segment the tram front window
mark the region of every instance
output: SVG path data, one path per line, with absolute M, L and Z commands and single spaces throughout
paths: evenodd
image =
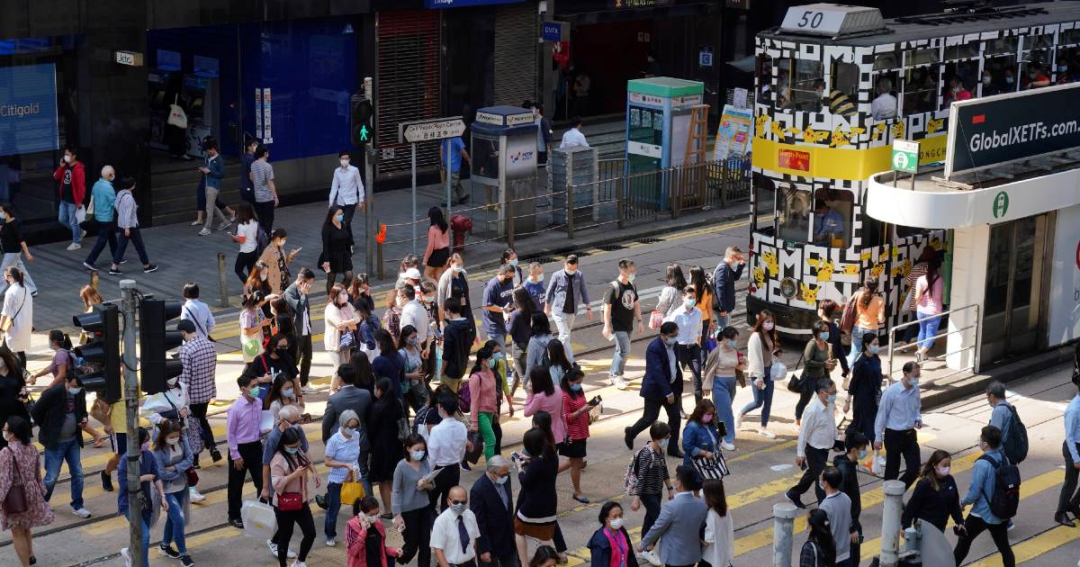
M 852 214 L 852 197 L 849 192 L 821 189 L 816 192 L 814 207 L 814 228 L 811 242 L 818 245 L 845 248 L 850 247 L 850 230 Z
M 786 241 L 805 243 L 809 241 L 809 220 L 811 205 L 810 192 L 791 188 L 783 191 L 782 195 L 778 195 L 776 210 L 777 225 L 779 238 Z

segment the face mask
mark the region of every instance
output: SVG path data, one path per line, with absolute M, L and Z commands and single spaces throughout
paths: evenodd
M 954 87 L 951 89 L 953 93 L 957 93 L 961 90 L 960 87 Z
M 260 278 L 262 281 L 266 281 L 268 278 L 268 274 L 260 274 Z
M 64 162 L 68 164 L 72 163 L 73 159 L 73 156 L 69 155 L 65 155 L 63 159 L 64 159 Z
M 735 340 L 727 340 L 726 342 L 729 347 L 731 348 L 735 348 L 737 343 L 736 342 Z
M 662 450 L 666 450 L 669 444 L 670 439 L 666 438 L 662 439 L 659 443 L 659 445 Z
M 623 523 L 623 518 L 619 517 L 609 521 L 612 530 L 618 530 L 622 527 Z
M 72 395 L 76 395 L 80 393 L 83 389 L 81 387 L 78 387 L 74 388 L 68 388 L 68 392 Z
M 366 515 L 369 524 L 374 523 L 380 520 L 380 518 L 378 513 L 376 510 L 376 513 Z
M 356 436 L 358 432 L 357 429 L 351 428 L 344 428 L 343 431 L 348 437 L 352 438 Z
M 857 459 L 861 460 L 866 458 L 869 452 L 865 449 L 862 450 L 860 450 L 858 454 Z
M 179 442 L 179 437 L 168 437 L 170 438 L 166 438 L 166 443 L 171 446 L 176 446 Z
M 824 491 L 826 490 L 826 485 L 824 481 L 823 480 L 819 480 L 818 483 L 819 488 Z
M 690 308 L 694 307 L 696 304 L 696 300 L 693 298 L 687 298 L 685 299 L 684 300 L 684 306 L 689 309 Z
M 172 378 L 167 381 L 167 382 L 170 388 L 174 388 L 177 386 L 178 382 L 178 378 Z
M 566 274 L 572 276 L 576 274 L 577 270 L 578 269 L 574 269 L 566 268 L 565 270 Z
M 11 433 L 7 432 L 3 432 L 3 437 L 6 442 L 10 444 L 14 441 L 15 437 Z
M 497 361 L 493 358 L 487 360 L 487 366 L 490 368 L 494 369 L 496 365 Z
M 581 391 L 582 389 L 582 385 L 580 384 L 570 384 L 570 389 L 574 391 Z
M 454 513 L 459 515 L 463 514 L 467 506 L 464 502 L 459 504 L 451 504 L 451 508 Z
M 495 479 L 495 483 L 499 485 L 503 485 L 507 482 L 508 478 L 508 476 L 500 476 Z
M 336 219 L 339 223 L 344 221 L 344 215 L 335 215 L 335 221 Z
M 1009 84 L 1013 84 L 1014 82 L 1014 78 L 1011 76 L 1007 76 L 1005 79 L 1006 83 Z
M 294 396 L 294 390 L 293 388 L 290 388 L 282 390 L 282 395 L 287 398 L 293 398 Z
M 529 279 L 534 283 L 540 283 L 544 280 L 544 275 L 542 274 L 538 274 L 540 275 L 530 276 Z
M 459 274 L 464 271 L 464 270 L 463 266 L 457 265 L 453 265 L 452 268 L 454 272 L 455 273 Z
M 411 451 L 410 454 L 411 460 L 416 461 L 421 461 L 424 457 L 426 451 L 421 450 L 417 451 Z
M 830 336 L 829 330 L 824 332 L 820 333 L 820 339 L 823 341 L 828 341 Z
M 632 273 L 628 275 L 628 280 L 631 284 L 632 283 L 635 281 L 636 277 L 636 273 Z
M 711 414 L 706 414 L 702 416 L 701 421 L 706 424 L 711 423 L 713 419 L 713 415 Z
M 831 405 L 835 404 L 835 403 L 837 396 L 836 394 L 830 394 L 832 395 L 828 395 L 827 400 L 828 404 Z
M 345 168 L 349 166 L 350 160 L 348 159 L 340 159 L 339 161 L 342 167 Z
M 908 378 L 908 382 L 910 386 L 914 387 L 918 385 L 919 381 L 919 376 L 912 376 Z
M 416 337 L 408 337 L 410 338 L 406 339 L 406 343 L 411 346 L 416 346 L 418 343 L 418 338 Z
M 763 329 L 767 331 L 772 331 L 774 328 L 774 323 L 770 321 L 766 321 L 763 325 Z
M 665 341 L 668 346 L 674 346 L 677 342 L 677 337 L 667 337 L 666 336 Z
M 515 267 L 519 265 L 518 264 L 519 260 L 517 258 L 513 258 L 513 259 L 508 260 L 508 264 Z
M 259 386 L 255 386 L 251 388 L 249 392 L 249 396 L 253 398 L 257 398 L 259 396 L 261 392 L 261 388 Z
M 879 345 L 870 345 L 868 349 L 871 355 L 876 355 L 879 353 L 880 347 Z
M 988 85 L 991 84 L 991 77 L 984 77 L 986 76 L 982 77 L 982 82 L 984 85 Z
M 950 467 L 946 466 L 947 467 L 935 467 L 935 471 L 939 477 L 944 477 L 950 474 Z
M 293 455 L 297 453 L 299 449 L 298 447 L 285 447 L 285 450 L 288 454 Z

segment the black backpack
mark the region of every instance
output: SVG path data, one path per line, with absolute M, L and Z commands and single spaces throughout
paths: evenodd
M 1003 449 L 1005 454 L 1012 463 L 1018 464 L 1024 461 L 1028 453 L 1029 447 L 1028 436 L 1026 427 L 1021 421 L 1015 406 L 1009 404 L 1011 415 L 1008 435 L 1003 441 Z
M 986 460 L 994 468 L 994 487 L 992 495 L 982 494 L 987 498 L 991 512 L 997 517 L 1004 520 L 1010 519 L 1016 515 L 1019 506 L 1021 480 L 1018 467 L 1010 461 L 1007 456 L 1003 455 L 1001 464 L 986 455 L 982 455 L 978 460 Z
M 265 230 L 260 226 L 259 226 L 257 230 L 256 245 L 256 254 L 260 256 L 269 244 L 270 240 L 269 236 Z

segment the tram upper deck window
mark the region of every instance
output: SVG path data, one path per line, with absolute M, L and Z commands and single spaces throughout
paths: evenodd
M 833 114 L 844 116 L 853 116 L 856 112 L 856 103 L 858 96 L 859 68 L 855 65 L 850 63 L 834 62 L 832 66 L 832 79 L 831 83 L 833 87 L 828 96 L 829 108 Z
M 1022 90 L 1045 87 L 1051 84 L 1051 76 L 1052 70 L 1050 66 L 1053 62 L 1052 55 L 1054 43 L 1053 34 L 1040 34 L 1040 35 L 1025 37 L 1023 43 L 1023 50 L 1021 54 L 1020 85 Z
M 1057 60 L 1054 77 L 1055 84 L 1063 84 L 1077 82 L 1080 78 L 1080 48 L 1076 47 L 1071 47 L 1063 48 L 1059 47 L 1057 50 Z
M 874 97 L 871 104 L 871 112 L 873 120 L 890 120 L 896 118 L 897 112 L 898 100 L 894 89 L 896 73 L 892 72 L 890 73 L 882 73 L 876 77 Z
M 1017 67 L 1018 39 L 1016 35 L 987 41 L 984 48 L 984 73 L 982 79 L 982 92 L 984 96 L 1017 91 L 1018 83 L 1016 79 Z M 986 71 L 989 72 L 990 82 L 986 83 Z
M 777 107 L 782 109 L 817 112 L 821 111 L 825 95 L 824 73 L 822 63 L 818 61 L 803 60 L 791 58 L 780 61 L 778 66 L 779 82 L 779 95 L 777 99 Z
M 809 242 L 811 202 L 811 195 L 809 191 L 788 187 L 777 192 L 776 211 L 776 224 L 779 238 L 787 241 L 804 243 Z
M 845 248 L 850 246 L 851 223 L 853 207 L 853 196 L 851 192 L 842 190 L 820 189 L 815 192 L 814 211 L 814 225 L 812 237 L 812 242 L 818 245 Z
M 903 92 L 903 109 L 905 114 L 928 112 L 936 110 L 939 89 L 940 69 L 938 65 L 905 69 Z

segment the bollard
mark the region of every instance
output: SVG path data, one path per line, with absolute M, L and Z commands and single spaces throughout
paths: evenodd
M 220 291 L 219 306 L 225 308 L 229 306 L 227 288 L 226 258 L 224 253 L 218 253 L 218 266 Z
M 773 533 L 773 567 L 791 567 L 793 542 L 794 520 L 799 512 L 795 505 L 788 502 L 774 504 L 773 509 L 774 522 Z
M 99 273 L 95 271 L 90 273 L 90 285 L 95 291 L 99 291 Z
M 904 483 L 898 480 L 884 481 L 883 489 L 885 494 L 885 499 L 883 507 L 880 565 L 882 567 L 896 567 L 899 562 L 899 555 L 898 551 L 900 530 L 903 507 L 903 496 L 906 490 Z

